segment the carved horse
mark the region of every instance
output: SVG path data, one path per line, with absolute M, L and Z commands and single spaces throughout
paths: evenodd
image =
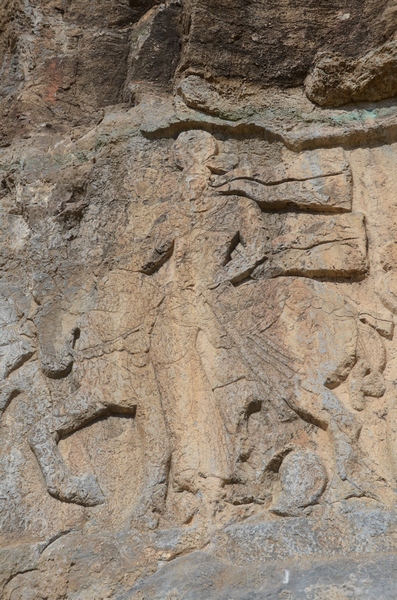
M 137 303 L 132 314 L 128 313 L 130 304 L 127 299 L 120 312 L 109 313 L 106 306 L 82 317 L 57 353 L 54 348 L 54 340 L 59 339 L 63 315 L 55 301 L 41 308 L 36 317 L 36 321 L 41 369 L 45 376 L 53 381 L 53 385 L 67 383 L 70 393 L 59 403 L 54 405 L 52 412 L 40 420 L 30 431 L 29 444 L 38 461 L 49 493 L 61 501 L 93 506 L 106 501 L 94 474 L 72 475 L 59 450 L 58 443 L 62 437 L 72 434 L 99 418 L 111 415 L 127 414 L 135 418 L 141 435 L 144 469 L 147 479 L 145 491 L 136 512 L 142 514 L 157 502 L 157 509 L 164 499 L 167 482 L 169 453 L 164 421 L 158 392 L 152 370 L 147 358 L 147 335 L 143 321 L 148 319 L 138 312 Z M 106 304 L 107 293 L 114 294 L 118 284 L 116 280 L 109 289 L 104 282 L 104 296 Z M 136 276 L 132 274 L 131 289 L 137 289 Z M 124 287 L 129 276 L 123 274 L 122 281 Z M 118 299 L 124 294 L 120 290 Z

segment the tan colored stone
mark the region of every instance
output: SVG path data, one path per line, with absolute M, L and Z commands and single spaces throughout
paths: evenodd
M 254 276 L 265 273 L 280 275 L 302 275 L 312 277 L 350 277 L 365 274 L 368 268 L 366 248 L 367 242 L 363 215 L 359 214 L 342 215 L 326 217 L 322 216 L 291 214 L 281 224 L 281 234 L 272 240 L 272 255 L 264 266 L 259 268 Z
M 347 59 L 343 55 L 321 52 L 316 58 L 314 66 L 305 81 L 306 94 L 310 100 L 322 106 L 339 106 L 350 102 L 369 101 L 377 101 L 393 97 L 397 94 L 396 77 L 396 67 L 397 47 L 396 40 L 393 39 L 361 56 L 357 59 Z
M 394 599 L 397 467 L 396 350 L 393 325 L 397 312 L 395 199 L 397 164 L 397 113 L 393 101 L 333 109 L 316 107 L 305 95 L 303 82 L 318 51 L 340 52 L 329 78 L 320 56 L 312 71 L 321 98 L 367 97 L 392 91 L 394 34 L 397 13 L 386 0 L 352 0 L 347 10 L 333 4 L 295 7 L 290 1 L 264 8 L 264 3 L 144 0 L 111 2 L 72 0 L 5 1 L 0 8 L 0 524 L 0 597 L 6 600 L 149 599 L 291 598 L 368 597 Z

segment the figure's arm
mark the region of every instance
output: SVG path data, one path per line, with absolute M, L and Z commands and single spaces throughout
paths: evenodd
M 236 284 L 249 277 L 256 267 L 265 262 L 268 258 L 270 248 L 268 231 L 263 218 L 262 213 L 258 206 L 250 200 L 245 198 L 238 198 L 235 202 L 231 203 L 235 214 L 233 216 L 238 229 L 231 238 L 229 251 L 226 264 L 218 273 L 216 280 L 216 284 L 226 281 Z

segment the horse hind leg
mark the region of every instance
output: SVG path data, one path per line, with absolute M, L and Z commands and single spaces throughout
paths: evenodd
M 304 420 L 314 424 L 324 430 L 328 431 L 331 437 L 334 448 L 336 469 L 341 480 L 348 480 L 352 465 L 357 461 L 357 444 L 361 429 L 361 424 L 356 418 L 329 389 L 321 385 L 317 390 L 309 391 L 304 386 L 300 385 L 296 395 L 288 403 L 293 410 Z
M 352 413 L 348 412 L 339 401 L 335 402 L 336 397 L 332 394 L 333 398 L 329 397 L 330 415 L 329 430 L 333 440 L 337 473 L 342 481 L 346 481 L 351 487 L 350 495 L 355 496 L 366 496 L 382 503 L 386 493 L 386 483 L 384 479 L 379 477 L 375 466 L 367 455 L 362 451 L 358 442 L 361 430 L 361 425 Z
M 110 409 L 101 403 L 88 401 L 85 397 L 85 406 L 83 411 L 63 416 L 49 415 L 40 420 L 31 430 L 29 436 L 29 444 L 36 457 L 43 475 L 49 494 L 62 501 L 87 506 L 94 506 L 103 503 L 105 499 L 95 476 L 91 474 L 76 476 L 72 475 L 66 465 L 59 451 L 58 444 L 61 437 L 74 432 L 100 417 L 108 413 Z

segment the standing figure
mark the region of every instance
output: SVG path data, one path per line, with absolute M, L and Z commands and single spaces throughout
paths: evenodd
M 151 337 L 151 356 L 160 388 L 165 413 L 170 431 L 172 447 L 172 472 L 175 489 L 188 490 L 194 493 L 203 488 L 210 488 L 215 496 L 220 488 L 233 477 L 233 440 L 227 421 L 217 399 L 216 388 L 222 385 L 211 380 L 211 373 L 221 366 L 223 349 L 228 349 L 229 367 L 225 361 L 225 372 L 216 374 L 214 378 L 224 377 L 225 381 L 237 364 L 231 358 L 233 344 L 219 323 L 207 299 L 208 291 L 216 282 L 216 275 L 226 264 L 238 241 L 257 224 L 255 237 L 247 236 L 250 255 L 261 259 L 266 237 L 258 211 L 244 199 L 237 203 L 230 214 L 230 201 L 213 192 L 208 193 L 211 173 L 205 162 L 218 154 L 217 140 L 205 131 L 181 133 L 174 147 L 174 154 L 177 165 L 182 171 L 175 205 L 159 227 L 152 232 L 146 258 L 141 270 L 150 277 L 165 295 Z M 230 277 L 239 277 L 245 267 L 240 265 Z M 236 229 L 236 240 L 230 239 L 230 229 Z M 210 345 L 215 355 L 209 357 L 206 349 Z M 240 369 L 242 378 L 245 372 L 240 360 Z M 240 377 L 234 373 L 230 378 Z M 238 229 L 235 222 L 237 215 Z

